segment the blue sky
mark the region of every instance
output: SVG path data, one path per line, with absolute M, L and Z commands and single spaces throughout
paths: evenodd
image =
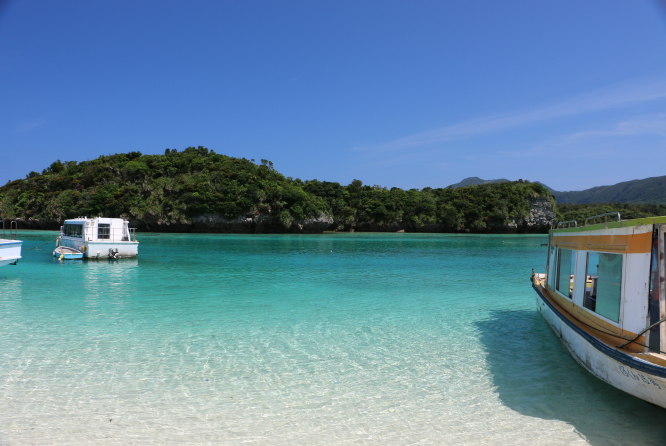
M 355 177 L 367 184 L 406 188 L 443 187 L 469 176 L 541 181 L 557 190 L 573 190 L 666 174 L 666 7 L 663 2 L 643 0 L 555 1 L 337 1 L 333 2 L 293 1 L 74 1 L 44 2 L 0 0 L 0 184 L 43 169 L 56 159 L 81 161 L 105 154 L 134 151 L 150 154 L 202 145 L 229 156 L 271 160 L 285 176 L 349 183 Z

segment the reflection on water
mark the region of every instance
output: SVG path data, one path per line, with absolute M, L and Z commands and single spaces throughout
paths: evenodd
M 137 294 L 136 288 L 128 285 L 137 281 L 139 259 L 134 258 L 115 260 L 111 259 L 93 260 L 84 260 L 81 266 L 80 289 L 72 290 L 80 294 L 84 300 L 86 308 L 92 318 L 109 317 L 124 312 L 125 302 Z
M 537 311 L 526 310 L 522 311 L 494 311 L 488 319 L 475 323 L 483 345 L 492 380 L 502 404 L 524 415 L 546 419 L 560 420 L 571 424 L 591 445 L 666 445 L 666 411 L 620 391 L 596 378 L 577 364 L 569 355 Z
M 83 262 L 81 266 L 81 284 L 88 296 L 99 297 L 106 295 L 121 298 L 129 297 L 132 293 L 132 289 L 127 284 L 136 282 L 138 271 L 139 260 L 135 258 L 133 259 L 111 260 L 88 260 Z
M 10 274 L 6 275 L 2 274 L 4 269 L 14 268 L 19 265 L 8 265 L 0 268 L 0 295 L 6 303 L 4 307 L 9 312 L 13 312 L 17 311 L 17 306 L 22 295 L 22 278 L 10 275 L 11 270 L 8 271 Z

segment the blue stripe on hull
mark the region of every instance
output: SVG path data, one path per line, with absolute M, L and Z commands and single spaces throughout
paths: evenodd
M 642 371 L 651 375 L 666 378 L 666 368 L 639 360 L 625 353 L 619 351 L 607 345 L 583 330 L 573 323 L 552 304 L 533 283 L 532 286 L 538 295 L 558 317 L 580 336 L 584 338 L 591 345 L 602 353 L 634 369 Z M 619 338 L 618 343 L 622 342 Z

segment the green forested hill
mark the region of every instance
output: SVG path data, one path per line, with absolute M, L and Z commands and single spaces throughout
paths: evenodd
M 601 186 L 581 191 L 561 192 L 551 191 L 556 197 L 558 203 L 580 204 L 591 203 L 621 203 L 666 204 L 666 176 L 662 176 L 624 182 L 609 186 Z
M 311 221 L 317 221 L 317 229 L 341 230 L 478 231 L 507 231 L 526 223 L 530 217 L 531 201 L 539 197 L 550 203 L 554 200 L 541 184 L 518 181 L 458 188 L 410 190 L 365 185 L 358 179 L 347 185 L 331 182 L 287 178 L 275 170 L 271 162 L 263 160 L 257 165 L 254 160 L 240 159 L 218 154 L 203 147 L 191 147 L 179 152 L 167 149 L 164 155 L 143 155 L 138 152 L 105 156 L 89 161 L 56 161 L 40 173 L 32 172 L 25 178 L 9 182 L 0 188 L 0 219 L 20 219 L 24 226 L 57 228 L 64 219 L 84 215 L 91 216 L 124 217 L 140 228 L 166 231 L 173 230 L 256 231 L 260 222 L 264 231 L 290 231 L 307 230 Z M 215 221 L 217 226 L 207 225 L 206 221 Z
M 545 187 L 556 197 L 557 203 L 566 204 L 622 203 L 637 204 L 666 204 L 666 176 L 623 182 L 608 186 L 601 186 L 579 191 L 558 192 L 542 183 L 538 183 Z M 455 188 L 489 183 L 510 181 L 505 179 L 486 180 L 476 177 L 470 177 L 450 186 Z
M 463 230 L 479 232 L 490 230 L 505 230 L 510 223 L 530 219 L 531 200 L 540 197 L 553 201 L 547 190 L 542 185 L 522 181 L 496 184 L 486 184 L 455 189 L 450 186 L 444 189 L 434 189 L 430 188 L 406 190 L 395 188 L 388 189 L 375 186 L 364 186 L 360 180 L 354 180 L 349 186 L 343 186 L 338 183 L 313 181 L 306 182 L 304 190 L 326 200 L 336 220 L 335 228 L 339 230 L 365 226 L 371 230 L 382 230 L 382 227 L 390 227 L 395 222 L 399 222 L 411 229 L 429 228 L 433 231 L 458 231 Z
M 271 163 L 263 160 L 260 166 L 249 160 L 234 158 L 218 154 L 203 147 L 191 147 L 181 152 L 167 149 L 164 155 L 145 155 L 135 152 L 100 157 L 91 161 L 54 162 L 40 174 L 32 172 L 24 179 L 11 182 L 0 188 L 0 218 L 32 218 L 57 221 L 81 215 L 102 215 L 110 217 L 122 216 L 134 221 L 146 221 L 158 224 L 183 222 L 194 216 L 212 213 L 231 219 L 255 210 L 270 211 L 275 218 L 286 223 L 296 218 L 319 214 L 327 209 L 323 199 L 304 192 L 301 186 L 275 171 Z

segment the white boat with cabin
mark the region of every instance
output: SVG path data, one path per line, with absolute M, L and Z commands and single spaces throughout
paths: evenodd
M 57 242 L 57 246 L 63 246 L 73 248 L 82 252 L 85 258 L 101 259 L 106 258 L 135 258 L 138 253 L 138 242 L 135 235 L 135 228 L 129 228 L 129 221 L 119 218 L 107 218 L 97 217 L 93 218 L 79 217 L 79 218 L 66 220 L 61 228 L 60 235 Z
M 16 265 L 21 258 L 22 241 L 17 239 L 17 229 L 18 225 L 15 221 L 10 222 L 9 238 L 7 238 L 4 221 L 2 221 L 2 238 L 0 238 L 0 266 L 10 265 Z
M 618 212 L 589 218 L 582 227 L 575 221 L 560 223 L 549 232 L 549 251 L 545 274 L 532 274 L 533 287 L 537 294 L 537 309 L 574 359 L 589 372 L 612 386 L 666 409 L 666 217 L 646 218 L 622 221 Z M 608 221 L 610 215 L 616 216 L 617 221 Z M 603 223 L 595 224 L 600 216 Z

